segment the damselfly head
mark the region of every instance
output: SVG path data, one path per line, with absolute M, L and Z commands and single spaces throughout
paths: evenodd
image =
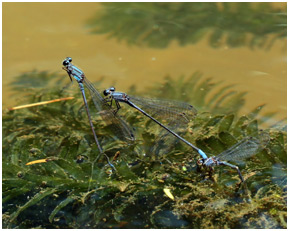
M 103 91 L 104 96 L 108 96 L 109 95 L 116 90 L 115 89 L 114 87 L 111 87 Z
M 67 57 L 63 62 L 63 66 L 65 66 L 65 67 L 69 65 L 70 62 L 72 62 L 72 58 L 71 57 Z
M 110 92 L 109 91 L 108 89 L 107 89 L 103 91 L 104 96 L 108 96 Z
M 70 77 L 70 78 L 72 82 L 72 78 L 70 74 L 69 67 L 68 68 L 70 62 L 71 63 L 72 62 L 72 58 L 71 57 L 67 57 L 63 62 L 63 66 L 65 67 L 61 68 L 67 72 L 69 77 Z
M 197 165 L 199 165 L 200 166 L 204 164 L 204 159 L 200 159 L 197 161 Z

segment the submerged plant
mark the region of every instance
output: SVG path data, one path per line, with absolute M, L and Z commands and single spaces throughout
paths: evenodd
M 235 94 L 232 100 L 226 96 L 230 88 L 224 87 L 211 98 L 206 95 L 216 85 L 210 80 L 205 80 L 197 74 L 188 79 L 181 78 L 175 81 L 167 77 L 164 88 L 155 88 L 149 92 L 154 96 L 181 99 L 198 106 L 214 113 L 200 112 L 183 131 L 184 138 L 195 144 L 209 154 L 215 155 L 227 149 L 245 136 L 253 136 L 259 139 L 266 133 L 270 138 L 262 150 L 244 164 L 239 165 L 247 183 L 240 185 L 237 173 L 229 168 L 217 167 L 210 178 L 205 172 L 198 172 L 196 162 L 199 158 L 198 153 L 167 135 L 157 126 L 143 116 L 128 107 L 123 107 L 123 117 L 133 126 L 138 138 L 134 143 L 128 143 L 118 140 L 98 115 L 94 117 L 96 132 L 105 153 L 109 156 L 117 171 L 113 173 L 104 158 L 95 163 L 98 152 L 92 136 L 79 91 L 73 92 L 74 100 L 14 111 L 3 111 L 3 153 L 2 157 L 3 227 L 8 228 L 286 228 L 286 199 L 287 181 L 286 170 L 287 156 L 286 131 L 270 128 L 260 132 L 257 117 L 259 110 L 255 110 L 248 115 L 238 116 L 234 114 L 241 106 L 230 107 L 244 101 L 243 94 Z M 30 96 L 32 102 L 62 97 L 68 92 L 57 90 L 40 94 L 41 90 L 35 90 L 34 97 Z M 48 159 L 46 163 L 28 165 L 24 164 L 39 159 Z M 131 92 L 136 93 L 132 86 Z
M 141 46 L 142 45 L 158 48 L 165 48 L 174 40 L 178 41 L 180 45 L 195 44 L 208 34 L 209 38 L 209 44 L 213 47 L 220 47 L 225 43 L 231 47 L 248 46 L 252 48 L 270 48 L 276 39 L 281 39 L 287 36 L 286 25 L 286 9 L 274 9 L 270 3 L 200 3 L 181 3 L 103 3 L 101 12 L 98 11 L 95 17 L 90 19 L 88 24 L 92 29 L 92 33 L 103 34 L 107 34 L 111 38 L 115 38 L 121 41 L 125 41 L 129 44 Z

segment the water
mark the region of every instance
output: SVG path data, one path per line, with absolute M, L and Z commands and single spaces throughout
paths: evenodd
M 251 49 L 246 46 L 232 48 L 226 44 L 225 39 L 221 39 L 223 45 L 216 49 L 210 46 L 208 42 L 210 31 L 200 40 L 194 44 L 188 44 L 182 47 L 174 40 L 164 49 L 153 48 L 146 46 L 127 46 L 125 41 L 119 42 L 115 39 L 108 39 L 106 34 L 102 35 L 91 34 L 85 23 L 94 16 L 101 13 L 105 6 L 98 3 L 3 3 L 3 83 L 4 87 L 3 92 L 3 107 L 17 106 L 17 102 L 14 97 L 10 97 L 12 93 L 8 85 L 20 73 L 37 69 L 60 73 L 59 62 L 63 57 L 70 56 L 77 60 L 78 65 L 85 70 L 86 75 L 92 82 L 101 78 L 105 77 L 104 89 L 116 82 L 119 90 L 126 92 L 133 82 L 139 90 L 151 86 L 155 83 L 162 83 L 163 78 L 168 75 L 175 79 L 183 75 L 188 77 L 196 71 L 201 71 L 205 77 L 212 77 L 216 82 L 223 81 L 227 84 L 235 84 L 234 90 L 250 92 L 245 96 L 246 104 L 242 109 L 241 113 L 247 113 L 258 105 L 266 103 L 263 113 L 277 111 L 276 119 L 283 119 L 286 115 L 286 39 L 275 41 L 271 49 Z M 167 20 L 167 24 L 177 28 L 183 28 L 185 33 L 189 29 L 180 23 Z M 287 3 L 274 3 L 273 8 L 284 8 Z M 132 6 L 127 8 L 133 12 Z M 150 14 L 149 10 L 143 14 Z

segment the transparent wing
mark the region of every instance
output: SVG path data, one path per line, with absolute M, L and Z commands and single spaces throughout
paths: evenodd
M 180 134 L 186 129 L 188 122 L 196 116 L 197 110 L 191 105 L 187 103 L 172 100 L 154 99 L 138 97 L 133 96 L 129 96 L 129 100 L 136 105 L 156 119 L 164 123 L 165 126 L 177 133 Z M 166 130 L 162 130 L 159 135 L 155 142 L 154 146 L 151 148 L 150 152 L 157 155 L 161 155 L 169 153 L 175 146 L 178 142 L 180 141 Z
M 245 138 L 227 150 L 217 155 L 217 158 L 220 160 L 229 161 L 233 161 L 242 160 L 250 157 L 257 153 L 258 148 L 259 150 L 260 145 L 260 141 L 255 138 L 251 137 L 246 137 L 248 138 Z
M 174 121 L 178 121 L 178 124 L 186 124 L 197 115 L 197 111 L 192 105 L 182 102 L 171 100 L 167 100 L 153 99 L 137 97 L 133 96 L 129 96 L 130 101 L 131 101 L 138 106 L 148 113 L 152 116 L 158 119 L 163 119 L 167 120 L 168 124 Z
M 165 155 L 166 155 L 173 150 L 179 141 L 178 139 L 171 134 L 169 133 L 165 130 L 162 130 L 159 135 L 154 142 L 153 146 L 150 149 L 150 153 L 159 157 Z
M 119 116 L 115 114 L 113 109 L 111 107 L 104 99 L 89 80 L 85 78 L 84 81 L 85 86 L 89 89 L 90 94 L 94 104 L 100 115 L 105 122 L 115 135 L 120 139 L 125 141 L 128 140 L 132 141 L 135 140 L 135 137 L 132 130 L 131 130 L 129 125 Z

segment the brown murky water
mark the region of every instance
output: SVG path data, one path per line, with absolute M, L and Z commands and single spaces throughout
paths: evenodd
M 224 84 L 235 84 L 234 89 L 249 92 L 246 96 L 246 104 L 242 112 L 247 113 L 258 105 L 266 103 L 267 105 L 263 112 L 277 112 L 276 120 L 286 118 L 287 104 L 286 98 L 287 88 L 287 68 L 286 39 L 276 41 L 270 50 L 257 48 L 253 50 L 245 46 L 238 48 L 230 48 L 225 45 L 217 49 L 210 47 L 206 39 L 192 45 L 181 46 L 176 42 L 171 43 L 166 49 L 156 49 L 144 47 L 130 46 L 123 42 L 119 43 L 116 39 L 107 39 L 106 35 L 89 34 L 89 30 L 85 25 L 86 21 L 103 7 L 98 3 L 3 3 L 3 103 L 3 107 L 16 106 L 15 98 L 10 97 L 12 93 L 8 85 L 18 74 L 35 69 L 63 73 L 62 66 L 62 60 L 68 56 L 72 57 L 75 64 L 82 68 L 91 81 L 98 80 L 101 76 L 105 77 L 104 88 L 113 85 L 120 91 L 126 91 L 133 83 L 140 89 L 151 86 L 156 83 L 161 83 L 164 76 L 168 74 L 173 78 L 177 78 L 182 75 L 189 76 L 196 71 L 201 71 L 205 77 L 213 77 L 214 81 L 224 81 Z M 286 3 L 281 3 L 277 6 L 286 6 Z

